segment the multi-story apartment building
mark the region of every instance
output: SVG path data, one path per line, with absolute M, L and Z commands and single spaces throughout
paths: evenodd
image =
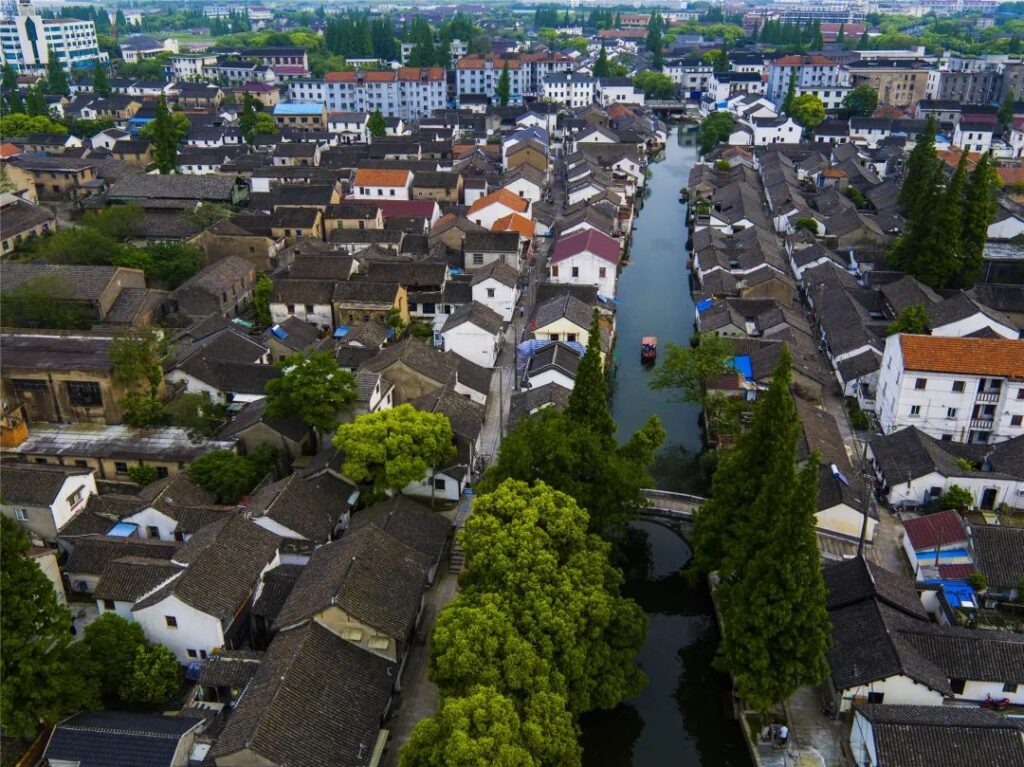
M 269 47 L 265 48 L 244 49 L 238 52 L 239 57 L 257 61 L 264 66 L 271 67 L 280 79 L 301 79 L 310 75 L 308 56 L 306 50 L 300 47 Z
M 929 71 L 925 97 L 932 100 L 953 101 L 976 104 L 990 103 L 1000 95 L 1002 84 L 1002 77 L 995 66 L 981 70 L 973 68 L 964 70 L 934 69 Z
M 44 73 L 52 49 L 66 71 L 91 69 L 97 61 L 105 65 L 109 60 L 108 54 L 99 50 L 94 21 L 44 18 L 36 14 L 30 0 L 19 0 L 16 17 L 0 19 L 0 50 L 3 64 L 12 66 L 19 73 Z
M 208 78 L 222 85 L 234 86 L 249 83 L 259 83 L 276 84 L 277 78 L 272 68 L 254 61 L 229 57 L 221 57 L 215 66 L 205 68 Z
M 849 89 L 849 74 L 845 69 L 829 58 L 819 55 L 794 55 L 783 56 L 769 63 L 768 72 L 767 98 L 779 107 L 785 101 L 791 77 L 796 79 L 796 87 L 798 94 L 811 93 L 820 97 L 828 110 L 837 108 L 845 95 L 845 89 Z
M 570 72 L 573 68 L 573 61 L 566 54 L 547 52 L 539 52 L 535 53 L 522 53 L 519 58 L 524 71 L 524 94 L 529 95 L 540 95 L 544 80 L 548 75 L 560 72 Z
M 528 82 L 528 72 L 519 56 L 504 57 L 493 54 L 462 57 L 457 64 L 456 77 L 456 93 L 459 98 L 467 94 L 475 94 L 484 95 L 493 100 L 503 71 L 507 65 L 510 87 L 509 104 L 521 104 Z
M 183 80 L 191 82 L 196 82 L 207 79 L 214 79 L 210 74 L 209 69 L 216 67 L 218 62 L 218 56 L 213 54 L 180 54 L 171 57 L 164 67 L 165 76 L 172 80 Z
M 397 117 L 407 120 L 420 118 L 446 106 L 446 81 L 444 68 L 417 68 L 403 67 L 396 70 L 360 70 L 327 73 L 324 81 L 299 80 L 289 83 L 289 99 L 296 101 L 319 101 L 327 105 L 327 112 L 372 112 L 378 110 L 386 117 Z
M 868 85 L 878 93 L 879 104 L 897 107 L 909 107 L 926 97 L 929 72 L 926 62 L 910 59 L 870 59 L 850 62 L 847 67 L 852 79 L 852 86 Z
M 542 98 L 562 103 L 572 108 L 586 107 L 594 101 L 595 89 L 595 79 L 588 75 L 576 72 L 559 72 L 548 76 L 543 80 L 541 94 Z
M 896 334 L 887 338 L 879 375 L 876 407 L 884 434 L 889 434 L 907 426 L 914 426 L 937 439 L 974 444 L 996 443 L 1024 434 L 1024 343 L 1018 340 L 995 338 L 948 337 Z
M 675 84 L 680 86 L 690 94 L 706 91 L 714 71 L 712 66 L 707 64 L 685 64 L 680 60 L 665 61 L 663 73 L 669 76 Z

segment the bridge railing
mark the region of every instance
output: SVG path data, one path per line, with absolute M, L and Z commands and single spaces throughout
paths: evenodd
M 649 500 L 659 499 L 670 500 L 674 500 L 680 503 L 688 503 L 696 505 L 703 505 L 708 499 L 704 497 L 693 495 L 655 489 L 643 489 L 642 491 L 645 497 Z

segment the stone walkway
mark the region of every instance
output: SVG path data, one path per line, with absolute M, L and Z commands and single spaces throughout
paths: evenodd
M 806 687 L 800 689 L 788 700 L 784 706 L 791 731 L 791 739 L 798 752 L 815 761 L 820 757 L 820 763 L 826 767 L 846 767 L 848 763 L 842 749 L 842 743 L 845 736 L 845 728 L 843 723 L 824 716 L 822 710 L 826 695 L 825 691 L 819 688 Z M 792 760 L 787 764 L 794 764 Z

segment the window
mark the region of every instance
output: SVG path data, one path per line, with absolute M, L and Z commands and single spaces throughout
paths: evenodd
M 915 380 L 915 389 L 920 390 L 926 389 L 927 379 L 923 378 L 919 378 Z
M 910 416 L 914 417 L 920 415 L 921 405 L 912 405 L 910 409 Z
M 207 651 L 203 650 L 199 650 L 199 657 L 202 659 L 207 659 L 208 655 Z
M 961 380 L 953 381 L 952 388 L 952 392 L 965 392 L 965 382 Z
M 486 290 L 486 294 L 488 298 L 495 298 L 496 293 L 496 289 L 492 288 L 487 288 Z
M 160 532 L 158 526 L 147 526 L 146 531 L 147 537 L 149 538 L 160 539 Z
M 128 466 L 126 462 L 115 462 L 115 470 L 117 474 L 121 474 L 123 475 L 128 473 Z
M 929 489 L 929 495 L 933 497 L 938 497 L 941 493 L 942 487 L 934 486 Z
M 483 254 L 473 254 L 472 259 L 473 264 L 478 266 L 483 264 Z
M 115 604 L 114 600 L 108 599 L 103 599 L 103 606 L 105 610 L 115 610 Z
M 74 466 L 82 468 L 88 468 L 88 461 L 81 459 L 76 459 L 74 462 Z
M 884 697 L 884 693 L 876 692 L 869 692 L 868 697 L 868 703 L 879 704 L 883 702 Z
M 371 649 L 388 649 L 390 642 L 387 636 L 372 636 L 368 641 L 367 646 Z
M 942 434 L 941 437 L 941 441 L 952 441 L 953 434 L 946 434 Z
M 99 383 L 93 382 L 80 382 L 70 381 L 66 383 L 70 404 L 74 406 L 79 406 L 90 407 L 102 405 L 102 397 Z
M 188 657 L 193 658 L 197 658 L 198 656 L 197 651 L 194 649 L 190 649 L 190 648 L 185 650 Z
M 435 490 L 445 490 L 446 486 L 446 480 L 442 478 L 435 478 L 433 484 Z
M 168 628 L 178 629 L 178 625 L 177 620 L 175 616 L 165 616 L 165 623 Z
M 965 684 L 965 680 L 961 679 L 950 679 L 950 688 L 954 694 L 961 694 L 964 692 Z
M 26 510 L 22 508 L 15 508 L 15 516 L 17 520 L 23 522 L 27 520 Z
M 556 279 L 559 275 L 559 267 L 557 266 L 552 266 L 551 269 L 551 276 Z
M 1024 400 L 1024 388 L 1022 388 L 1018 390 L 1017 395 L 1017 399 L 1022 400 Z
M 957 414 L 957 408 L 947 408 L 946 419 L 955 419 Z
M 1011 417 L 1011 426 L 1017 427 L 1021 426 L 1024 419 L 1021 415 L 1015 415 Z
M 1018 684 L 1010 682 L 1011 683 L 1005 683 L 1002 688 L 1002 693 L 1008 693 L 1012 694 L 1017 692 Z
M 579 267 L 572 267 L 572 277 L 574 278 L 578 278 L 579 276 Z
M 604 267 L 600 267 L 599 270 L 599 278 L 604 279 L 606 276 L 606 268 Z

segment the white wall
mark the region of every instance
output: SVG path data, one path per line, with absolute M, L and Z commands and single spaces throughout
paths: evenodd
M 313 313 L 305 312 L 305 305 L 299 304 L 294 305 L 294 313 L 288 313 L 288 305 L 281 303 L 271 303 L 269 307 L 273 323 L 280 323 L 289 317 L 294 316 L 317 327 L 333 327 L 333 314 L 331 304 L 313 304 Z
M 858 711 L 854 716 L 850 737 L 850 748 L 856 765 L 877 765 L 878 761 L 872 725 Z
M 147 529 L 150 525 L 158 528 L 158 540 L 175 541 L 174 533 L 177 527 L 177 521 L 154 508 L 150 507 L 124 518 L 123 521 L 139 525 L 138 535 L 142 538 L 152 538 Z
M 493 368 L 497 352 L 497 337 L 469 322 L 464 322 L 442 333 L 445 349 L 454 352 L 465 359 L 484 367 Z
M 943 704 L 943 698 L 942 694 L 915 682 L 906 676 L 898 675 L 874 683 L 844 690 L 839 708 L 840 713 L 847 711 L 851 708 L 855 698 L 866 700 L 869 692 L 884 693 L 884 698 L 882 702 L 886 704 L 911 705 L 925 705 L 938 706 Z
M 491 203 L 491 204 L 467 215 L 470 220 L 489 230 L 493 227 L 494 223 L 499 219 L 512 213 L 518 212 L 510 209 L 501 203 Z M 468 192 L 467 192 L 466 202 L 471 205 Z M 523 215 L 529 216 L 529 209 Z
M 104 600 L 97 599 L 96 603 L 98 610 L 101 615 L 107 612 L 112 612 L 125 620 L 134 622 L 136 616 L 132 611 L 133 602 L 115 601 L 113 610 L 107 610 L 104 606 Z
M 429 476 L 421 482 L 412 483 L 402 490 L 403 494 L 430 499 L 431 497 L 439 501 L 458 501 L 461 494 L 461 489 L 467 481 L 467 476 L 457 477 L 453 473 L 437 472 L 435 476 Z M 434 479 L 444 482 L 444 488 L 432 490 Z
M 502 187 L 519 196 L 532 202 L 540 202 L 542 198 L 542 191 L 537 185 L 525 178 L 520 178 Z
M 552 272 L 556 266 L 558 270 L 558 275 L 551 274 L 550 282 L 562 284 L 591 285 L 598 287 L 599 293 L 607 296 L 614 297 L 616 288 L 617 266 L 589 252 L 583 252 L 559 262 L 551 267 Z M 573 276 L 573 268 L 579 269 L 577 276 Z M 601 276 L 601 269 L 604 269 L 604 277 Z
M 574 379 L 554 368 L 548 368 L 548 369 L 530 377 L 529 381 L 531 388 L 538 388 L 549 383 L 554 383 L 571 392 L 574 387 Z
M 213 401 L 222 403 L 226 401 L 226 398 L 222 392 L 214 387 L 206 383 L 199 380 L 179 369 L 180 370 L 174 370 L 166 374 L 165 379 L 168 383 L 177 384 L 184 384 L 186 390 L 191 393 L 208 393 Z
M 472 286 L 471 292 L 473 300 L 486 306 L 500 315 L 505 322 L 511 321 L 519 295 L 518 290 L 513 286 L 508 286 L 491 277 Z M 494 297 L 488 297 L 488 290 L 494 290 Z
M 180 663 L 184 665 L 195 659 L 188 657 L 186 649 L 205 650 L 209 655 L 216 648 L 224 647 L 224 635 L 219 619 L 196 610 L 182 601 L 172 594 L 155 604 L 134 612 L 136 621 L 141 625 L 146 636 L 151 642 L 163 644 L 174 653 Z M 177 622 L 177 628 L 169 628 L 166 623 L 166 616 L 173 616 Z

